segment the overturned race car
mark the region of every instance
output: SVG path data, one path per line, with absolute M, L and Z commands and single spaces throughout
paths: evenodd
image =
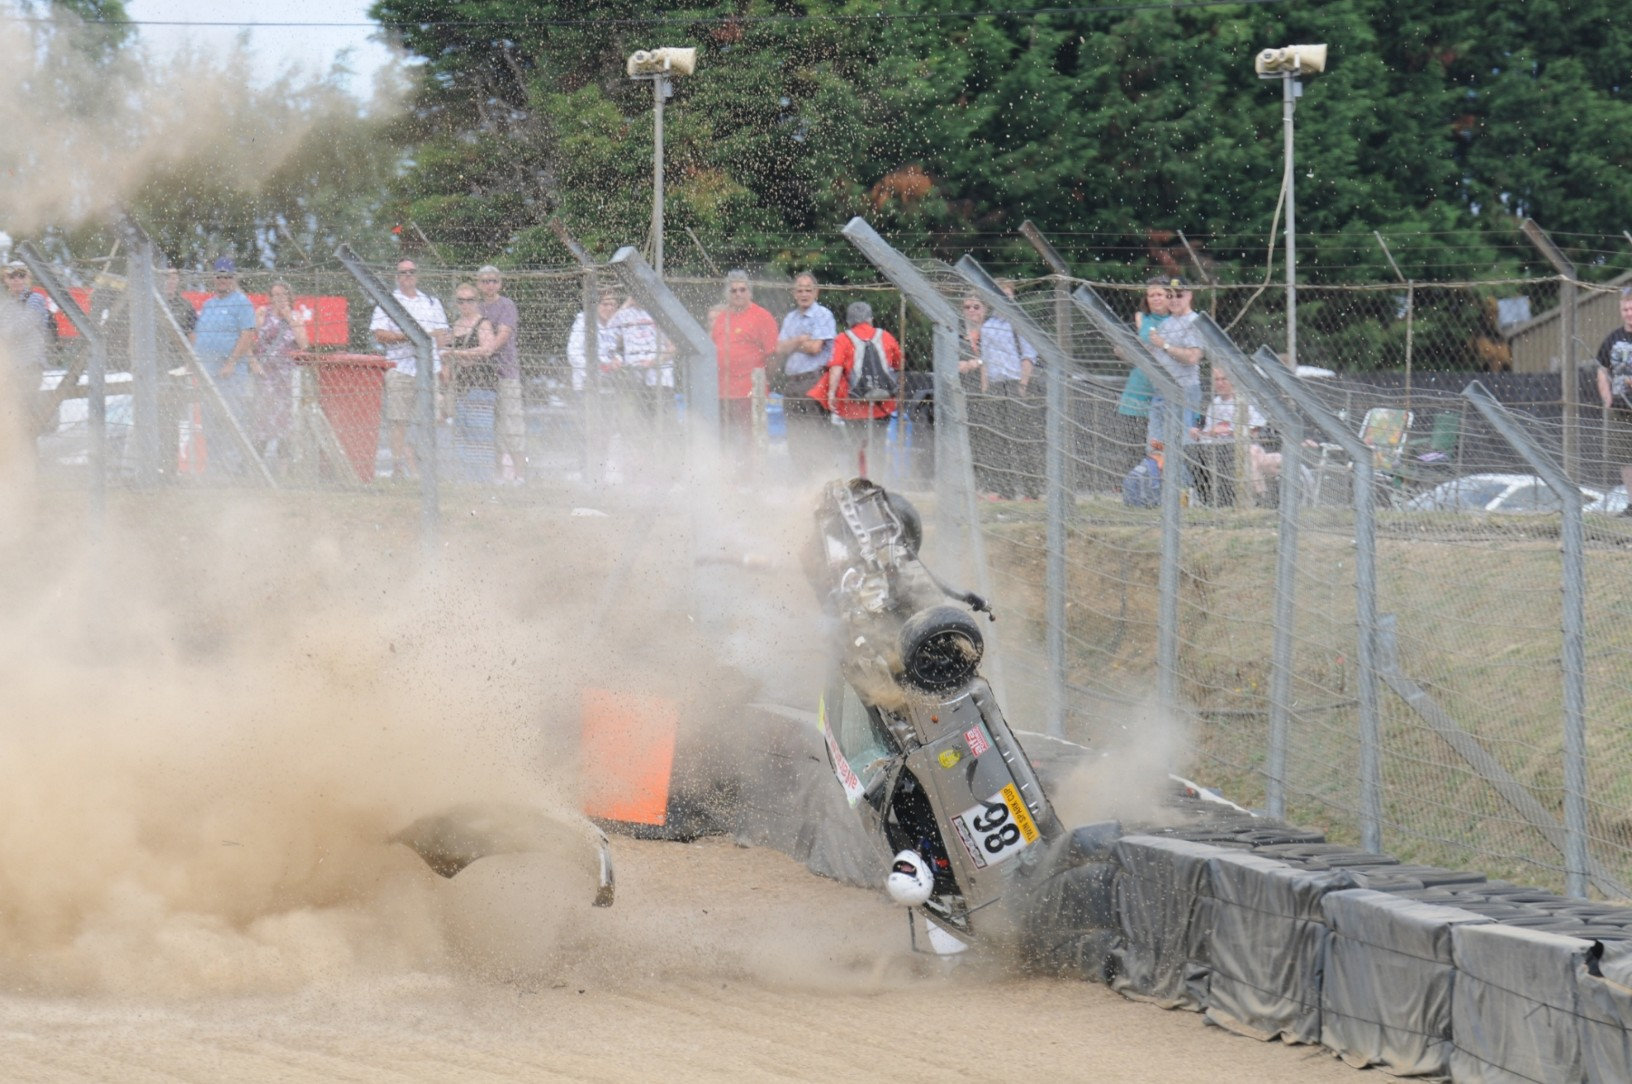
M 954 953 L 979 940 L 1011 940 L 1023 933 L 1030 893 L 1050 873 L 1062 828 L 1023 749 L 1005 720 L 990 686 L 978 671 L 985 646 L 977 613 L 993 619 L 985 599 L 946 587 L 918 558 L 923 529 L 917 512 L 905 499 L 864 478 L 826 484 L 817 509 L 815 537 L 805 559 L 806 571 L 834 622 L 839 679 L 855 694 L 847 697 L 836 681 L 822 703 L 821 722 L 831 766 L 852 806 L 896 854 L 885 887 L 893 899 L 922 915 L 933 950 Z

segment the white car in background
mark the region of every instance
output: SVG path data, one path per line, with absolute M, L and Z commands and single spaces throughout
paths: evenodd
M 1533 475 L 1506 473 L 1479 473 L 1452 479 L 1411 498 L 1404 506 L 1408 511 L 1454 511 L 1478 513 L 1526 514 L 1558 513 L 1562 511 L 1562 502 L 1541 477 Z M 1600 491 L 1581 486 L 1583 501 L 1596 502 L 1604 497 Z
M 88 375 L 81 373 L 78 379 L 78 394 L 64 399 L 56 409 L 54 425 L 49 425 L 39 437 L 37 445 L 41 462 L 75 466 L 86 466 L 90 461 L 91 438 L 89 424 Z M 130 430 L 133 420 L 132 386 L 133 376 L 127 371 L 106 373 L 106 412 L 109 461 L 116 464 L 123 452 L 124 439 Z M 53 369 L 42 372 L 39 390 L 43 393 L 56 391 L 67 373 L 63 369 Z
M 1609 490 L 1596 500 L 1584 508 L 1584 513 L 1608 516 L 1618 516 L 1626 513 L 1628 506 L 1628 493 L 1625 485 L 1618 485 Z

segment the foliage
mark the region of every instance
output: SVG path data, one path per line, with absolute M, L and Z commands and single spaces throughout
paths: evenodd
M 541 225 L 557 214 L 598 253 L 643 237 L 649 217 L 652 110 L 648 85 L 624 77 L 624 56 L 660 42 L 700 48 L 699 72 L 679 81 L 665 117 L 670 260 L 705 271 L 689 230 L 717 264 L 748 261 L 785 269 L 853 261 L 833 233 L 858 212 L 914 250 L 1036 265 L 1011 235 L 1029 217 L 1088 275 L 1131 278 L 1153 263 L 1180 270 L 1189 262 L 1174 232 L 1182 229 L 1224 281 L 1261 277 L 1282 178 L 1280 83 L 1260 83 L 1251 68 L 1257 48 L 1295 41 L 1330 41 L 1330 71 L 1307 81 L 1298 109 L 1296 198 L 1302 275 L 1313 280 L 1394 275 L 1371 231 L 1392 235 L 1401 271 L 1414 278 L 1488 277 L 1535 263 L 1513 233 L 1513 215 L 1532 214 L 1555 230 L 1618 234 L 1632 142 L 1622 81 L 1632 55 L 1632 34 L 1603 2 L 1498 0 L 1475 9 L 1336 0 L 1308 9 L 1280 4 L 968 15 L 969 0 L 897 0 L 887 13 L 845 0 L 748 0 L 718 5 L 602 0 L 585 4 L 512 0 L 378 0 L 372 12 L 425 66 L 426 80 L 406 135 L 420 149 L 394 195 L 393 208 L 468 260 L 505 250 L 515 260 L 563 256 Z

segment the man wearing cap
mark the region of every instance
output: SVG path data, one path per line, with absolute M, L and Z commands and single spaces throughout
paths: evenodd
M 5 329 L 8 335 L 8 344 L 16 354 L 15 360 L 34 370 L 44 370 L 47 362 L 47 347 L 55 338 L 55 328 L 46 298 L 34 290 L 29 270 L 22 261 L 11 261 L 4 266 L 5 284 L 12 307 L 8 308 Z M 38 388 L 36 379 L 29 382 L 32 388 Z
M 526 478 L 525 420 L 517 340 L 520 314 L 514 301 L 501 293 L 503 282 L 499 269 L 493 265 L 484 265 L 476 271 L 481 311 L 493 329 L 497 344 L 491 358 L 497 369 L 498 385 L 494 425 L 496 469 L 501 480 L 520 485 Z
M 235 262 L 229 257 L 222 257 L 213 264 L 213 294 L 203 302 L 191 338 L 199 363 L 213 380 L 240 424 L 247 424 L 254 394 L 252 370 L 259 371 L 254 355 L 256 327 L 253 305 L 239 288 Z M 239 473 L 242 468 L 242 459 L 235 440 L 225 440 L 218 443 L 211 437 L 211 449 L 230 472 Z
M 1206 350 L 1196 324 L 1198 315 L 1192 310 L 1192 294 L 1189 286 L 1181 277 L 1168 279 L 1169 311 L 1167 319 L 1150 333 L 1149 342 L 1155 349 L 1155 358 L 1178 384 L 1183 394 L 1184 416 L 1181 422 L 1181 432 L 1174 436 L 1182 443 L 1201 410 L 1202 400 L 1200 366 Z M 1163 429 L 1166 406 L 1163 396 L 1159 392 L 1151 398 L 1147 439 L 1148 443 L 1167 442 Z
M 385 412 L 394 478 L 412 477 L 417 469 L 414 452 L 406 440 L 407 426 L 413 422 L 417 388 L 417 352 L 412 340 L 376 305 L 371 316 L 370 331 L 394 366 L 386 373 Z M 441 301 L 417 289 L 417 266 L 412 259 L 404 259 L 397 264 L 394 298 L 432 339 L 432 370 L 433 378 L 441 365 L 437 347 L 446 346 L 449 326 Z

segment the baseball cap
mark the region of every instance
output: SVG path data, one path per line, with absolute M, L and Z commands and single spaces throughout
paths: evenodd
M 1165 283 L 1169 289 L 1180 290 L 1191 290 L 1191 285 L 1181 276 L 1173 276 L 1165 280 Z
M 229 257 L 222 257 L 213 262 L 213 269 L 216 273 L 227 274 L 236 274 L 236 265 L 233 259 Z

